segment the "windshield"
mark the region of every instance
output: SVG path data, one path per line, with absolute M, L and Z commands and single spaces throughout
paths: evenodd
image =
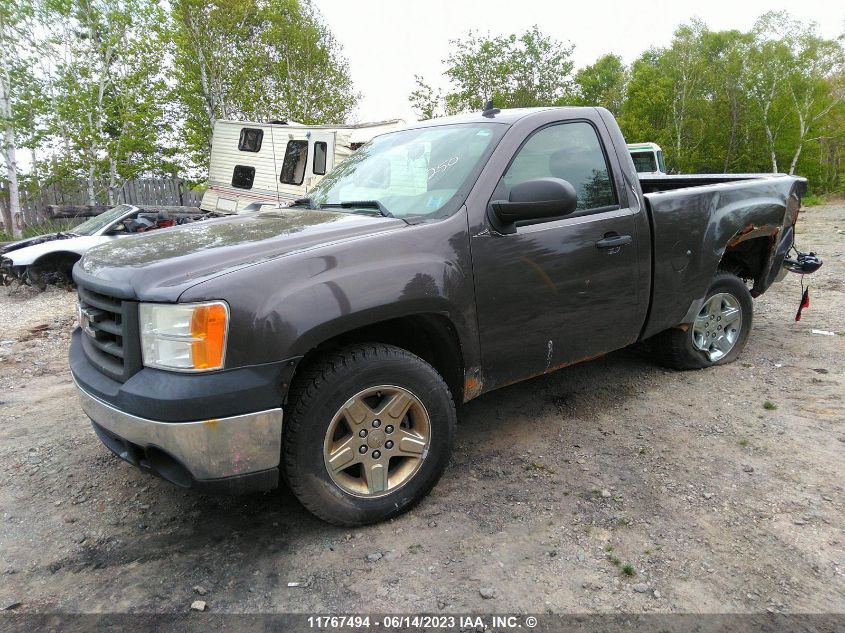
M 500 124 L 473 124 L 454 124 L 400 131 L 377 137 L 359 149 L 326 176 L 308 195 L 311 206 L 322 208 L 344 204 L 345 208 L 340 210 L 379 212 L 401 218 L 416 217 L 447 217 L 460 207 L 486 160 L 507 127 Z
M 92 235 L 116 220 L 131 210 L 133 206 L 123 204 L 91 218 L 80 224 L 72 228 L 69 232 L 78 235 L 84 235 L 88 236 Z
M 650 152 L 632 152 L 631 155 L 635 168 L 638 173 L 648 173 L 657 171 L 654 154 Z

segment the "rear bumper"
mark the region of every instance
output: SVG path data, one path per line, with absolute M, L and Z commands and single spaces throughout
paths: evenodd
M 278 485 L 278 470 L 281 448 L 282 412 L 280 408 L 216 419 L 209 419 L 186 422 L 164 422 L 143 418 L 121 411 L 90 394 L 76 383 L 82 407 L 94 424 L 95 431 L 106 446 L 118 456 L 138 467 L 183 487 L 195 487 L 211 491 L 240 492 L 271 489 Z

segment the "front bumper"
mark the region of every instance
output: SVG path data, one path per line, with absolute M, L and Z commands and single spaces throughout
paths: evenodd
M 121 411 L 90 394 L 76 382 L 82 407 L 93 423 L 98 436 L 111 451 L 136 466 L 183 487 L 195 487 L 211 491 L 236 492 L 271 489 L 278 485 L 278 470 L 281 448 L 282 412 L 280 408 L 216 419 L 209 419 L 187 422 L 162 422 L 143 418 Z

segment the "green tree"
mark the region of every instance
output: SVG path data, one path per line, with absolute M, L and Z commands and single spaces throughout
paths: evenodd
M 574 48 L 572 44 L 565 44 L 543 34 L 536 25 L 517 37 L 509 53 L 508 60 L 511 87 L 507 95 L 507 107 L 537 107 L 566 101 L 571 98 L 573 85 L 572 74 L 574 65 L 571 58 Z
M 21 128 L 20 111 L 26 105 L 27 89 L 35 81 L 28 69 L 31 62 L 31 48 L 26 45 L 34 30 L 35 7 L 27 0 L 0 0 L 0 152 L 5 170 L 4 178 L 8 184 L 9 201 L 0 200 L 5 230 L 16 238 L 21 236 L 19 176 L 17 153 Z
M 655 142 L 664 147 L 671 145 L 671 132 L 669 122 L 672 100 L 672 80 L 664 71 L 664 49 L 653 48 L 646 51 L 632 64 L 625 99 L 622 105 L 620 123 L 625 138 L 630 142 Z M 667 153 L 667 160 L 670 168 L 675 167 L 675 157 Z
M 625 96 L 626 82 L 626 69 L 621 57 L 613 54 L 606 54 L 592 64 L 577 71 L 574 78 L 575 88 L 574 104 L 588 106 L 599 106 L 607 108 L 616 116 L 620 115 Z
M 757 106 L 756 112 L 766 134 L 766 143 L 773 172 L 788 164 L 789 173 L 794 173 L 807 143 L 819 139 L 812 134 L 824 127 L 826 118 L 845 100 L 845 86 L 842 82 L 845 56 L 840 42 L 825 39 L 819 36 L 816 23 L 803 23 L 785 12 L 769 12 L 760 17 L 752 30 L 753 39 L 749 47 L 749 67 L 747 88 Z
M 559 103 L 571 97 L 573 63 L 571 59 L 573 46 L 564 44 L 542 33 L 535 25 L 523 33 L 504 36 L 481 35 L 471 31 L 464 37 L 451 41 L 452 50 L 444 62 L 447 67 L 444 73 L 450 82 L 450 88 L 444 95 L 433 90 L 422 77 L 416 76 L 417 88 L 409 97 L 412 106 L 421 118 L 430 118 L 440 112 L 451 114 L 481 110 L 490 99 L 498 107 L 530 107 Z
M 413 109 L 419 120 L 427 120 L 444 115 L 443 104 L 443 97 L 442 90 L 435 91 L 431 85 L 425 82 L 421 76 L 415 74 L 415 81 L 417 88 L 409 96 L 409 100 Z
M 175 69 L 178 82 L 176 93 L 183 121 L 182 134 L 194 165 L 203 167 L 208 157 L 214 123 L 219 119 L 292 120 L 308 124 L 345 122 L 355 107 L 358 97 L 354 90 L 346 60 L 339 45 L 315 8 L 306 0 L 175 0 L 173 7 L 173 40 L 175 47 Z
M 71 0 L 55 9 L 53 16 L 61 26 L 54 41 L 60 59 L 52 86 L 51 129 L 56 136 L 64 139 L 68 161 L 84 179 L 89 204 L 95 204 L 104 190 L 109 203 L 115 203 L 124 181 L 141 173 L 156 170 L 161 163 L 158 144 L 165 126 L 163 103 L 166 99 L 167 88 L 161 65 L 165 52 L 165 41 L 159 28 L 165 17 L 156 0 Z
M 450 114 L 465 111 L 481 110 L 489 100 L 494 100 L 497 105 L 508 105 L 508 95 L 510 91 L 511 55 L 516 39 L 515 35 L 506 36 L 481 36 L 474 32 L 469 32 L 466 37 L 449 42 L 454 48 L 445 61 L 447 65 L 446 75 L 454 88 L 445 95 L 446 109 Z

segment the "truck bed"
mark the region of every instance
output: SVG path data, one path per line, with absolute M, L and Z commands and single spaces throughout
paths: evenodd
M 778 178 L 787 174 L 771 173 L 718 174 L 683 174 L 673 175 L 656 173 L 654 174 L 638 174 L 642 189 L 645 194 L 691 187 L 699 187 L 709 185 L 729 183 L 734 182 Z
M 727 249 L 733 249 L 755 274 L 753 294 L 763 293 L 780 271 L 784 253 L 792 245 L 793 231 L 801 197 L 806 190 L 806 179 L 780 174 L 745 174 L 703 175 L 644 175 L 640 177 L 653 235 L 652 292 L 650 314 L 642 334 L 644 338 L 682 322 L 696 300 L 703 297 Z

